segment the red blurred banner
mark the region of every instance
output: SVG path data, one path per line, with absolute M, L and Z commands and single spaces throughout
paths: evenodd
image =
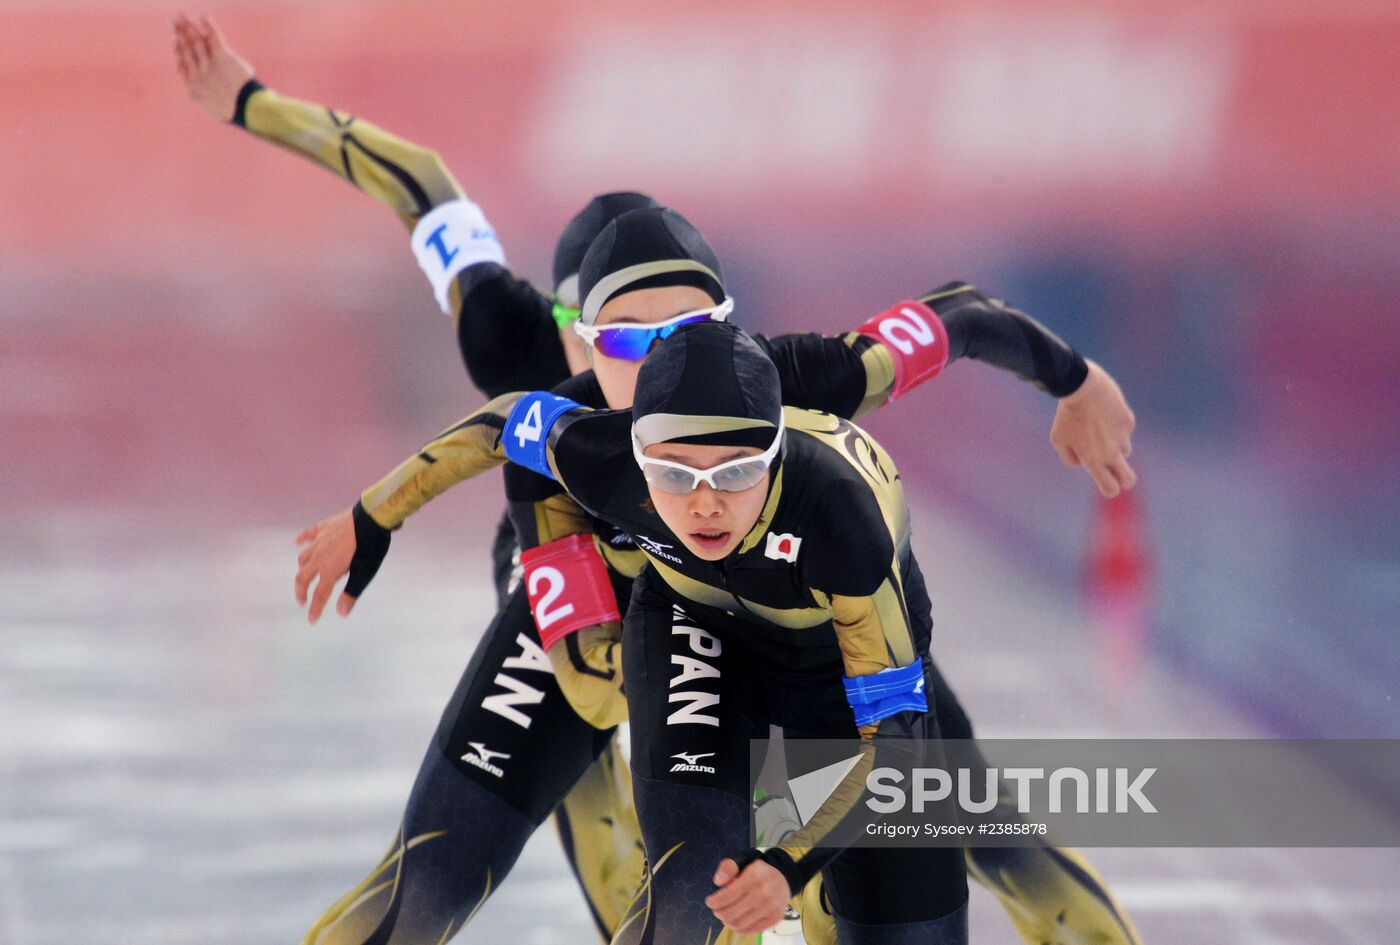
M 833 1 L 792 8 L 721 1 L 678 14 L 630 3 L 497 5 L 383 4 L 323 4 L 287 11 L 263 5 L 221 5 L 211 10 L 269 83 L 380 122 L 439 147 L 469 187 L 529 225 L 557 222 L 584 194 L 615 185 L 652 189 L 676 205 L 799 211 L 813 224 L 837 227 L 906 218 L 975 207 L 1004 225 L 1020 220 L 1116 227 L 1140 237 L 1233 210 L 1289 216 L 1395 210 L 1400 191 L 1400 12 L 1394 5 L 1326 3 L 1046 3 L 862 5 Z M 343 212 L 370 212 L 351 201 L 311 199 L 340 185 L 311 173 L 291 173 L 283 156 L 205 126 L 184 98 L 174 73 L 163 9 L 26 9 L 0 14 L 0 117 L 7 161 L 0 201 L 0 247 L 29 254 L 78 253 L 88 260 L 191 248 L 187 230 L 254 228 L 259 239 L 303 246 Z M 759 230 L 790 223 L 752 214 Z

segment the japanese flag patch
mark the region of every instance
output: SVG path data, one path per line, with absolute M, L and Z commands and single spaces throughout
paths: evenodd
M 790 533 L 769 533 L 766 537 L 765 557 L 795 563 L 802 539 Z

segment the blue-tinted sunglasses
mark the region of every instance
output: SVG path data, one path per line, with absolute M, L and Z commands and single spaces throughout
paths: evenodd
M 632 361 L 643 361 L 655 344 L 668 337 L 683 325 L 709 321 L 726 321 L 733 309 L 733 299 L 726 297 L 721 303 L 710 308 L 682 313 L 662 322 L 649 324 L 620 323 L 597 326 L 574 322 L 574 331 L 589 345 L 608 357 Z

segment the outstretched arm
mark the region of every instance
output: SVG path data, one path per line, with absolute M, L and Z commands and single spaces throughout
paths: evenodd
M 391 208 L 410 229 L 434 207 L 465 197 L 462 190 L 435 152 L 406 141 L 370 123 L 320 105 L 283 96 L 259 83 L 250 64 L 236 53 L 208 17 L 193 20 L 180 15 L 174 23 L 177 66 L 192 99 L 211 117 L 245 128 L 248 132 L 319 164 Z
M 297 535 L 297 545 L 302 546 L 295 583 L 297 604 L 306 606 L 310 597 L 308 619 L 313 624 L 319 619 L 338 581 L 349 576 L 337 603 L 337 613 L 348 616 L 358 598 L 377 571 L 390 546 L 390 534 L 425 503 L 455 485 L 507 461 L 501 445 L 501 431 L 514 404 L 523 395 L 517 393 L 500 396 L 439 435 L 376 484 L 364 492 L 355 506 L 322 521 Z
M 593 412 L 570 400 L 541 391 L 503 394 L 447 429 L 362 494 L 355 506 L 301 532 L 296 541 L 305 547 L 300 555 L 295 587 L 298 604 L 306 605 L 311 587 L 315 585 L 308 617 L 313 624 L 319 618 L 338 580 L 350 576 L 336 608 L 346 617 L 389 551 L 390 535 L 424 504 L 456 484 L 510 461 L 555 479 L 568 490 L 572 479 L 583 492 L 575 497 L 581 507 L 592 495 L 606 495 L 614 481 L 587 451 L 589 447 L 613 448 L 619 437 L 581 437 L 583 449 L 576 447 L 569 463 L 559 463 L 554 450 L 559 435 L 573 423 Z M 568 535 L 580 527 L 569 511 L 561 511 L 553 527 Z M 627 412 L 596 412 L 596 416 L 608 424 L 624 427 L 631 422 Z
M 1115 381 L 1098 365 L 1086 360 L 1034 319 L 964 283 L 954 281 L 869 319 L 855 331 L 839 335 L 794 334 L 775 338 L 767 345 L 783 381 L 785 404 L 825 411 L 853 419 L 891 402 L 941 373 L 948 363 L 964 358 L 981 361 L 1035 384 L 1058 400 L 1050 441 L 1068 466 L 1082 466 L 1105 495 L 1112 498 L 1122 488 L 1131 488 L 1137 477 L 1127 462 L 1135 419 Z
M 315 162 L 390 208 L 411 231 L 412 250 L 431 285 L 439 308 L 453 320 L 463 361 L 475 385 L 490 397 L 512 391 L 552 387 L 571 373 L 552 313 L 552 301 L 506 268 L 504 250 L 480 207 L 468 199 L 437 153 L 403 139 L 371 123 L 324 106 L 284 96 L 258 82 L 250 63 L 239 57 L 207 16 L 195 21 L 182 16 L 174 21 L 176 65 L 193 101 L 212 118 L 239 126 L 264 140 Z
M 1135 485 L 1136 474 L 1128 462 L 1135 417 L 1116 381 L 1099 364 L 1085 359 L 1032 317 L 963 283 L 949 283 L 920 300 L 937 312 L 949 334 L 949 362 L 963 356 L 1010 371 L 1044 389 L 1058 400 L 1049 440 L 1068 468 L 1082 467 L 1108 499 Z

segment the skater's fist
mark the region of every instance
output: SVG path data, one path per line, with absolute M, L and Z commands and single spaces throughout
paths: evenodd
M 715 883 L 720 889 L 705 899 L 715 916 L 728 928 L 742 935 L 762 933 L 776 925 L 783 919 L 790 896 L 787 880 L 779 870 L 762 859 L 755 859 L 740 870 L 734 859 L 727 858 L 720 863 L 714 878 Z
M 218 120 L 227 122 L 233 118 L 240 90 L 254 75 L 252 67 L 232 50 L 209 18 L 202 16 L 196 21 L 181 13 L 172 21 L 177 68 L 191 98 L 203 111 Z
M 348 573 L 356 551 L 356 533 L 352 510 L 347 509 L 301 532 L 295 540 L 301 549 L 295 583 L 295 596 L 299 606 L 306 606 L 310 591 L 309 623 L 315 624 L 320 617 L 338 581 Z M 343 592 L 337 603 L 337 612 L 342 616 L 348 616 L 357 599 Z
M 1088 375 L 1078 390 L 1059 400 L 1050 436 L 1051 442 L 1067 467 L 1082 466 L 1106 498 L 1113 498 L 1121 490 L 1132 489 L 1137 475 L 1127 461 L 1132 451 L 1131 437 L 1135 424 L 1135 417 L 1118 385 L 1106 371 L 1094 362 L 1088 361 Z

